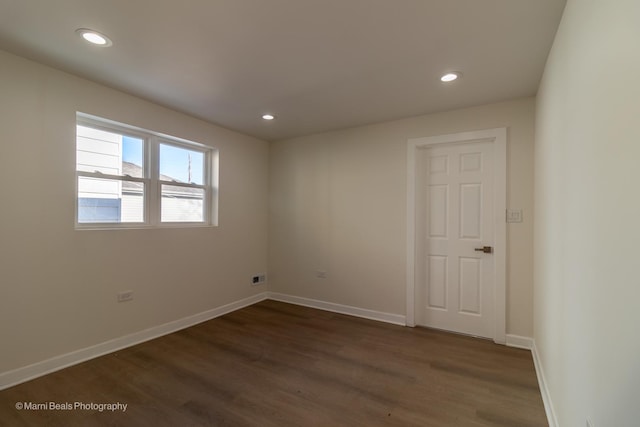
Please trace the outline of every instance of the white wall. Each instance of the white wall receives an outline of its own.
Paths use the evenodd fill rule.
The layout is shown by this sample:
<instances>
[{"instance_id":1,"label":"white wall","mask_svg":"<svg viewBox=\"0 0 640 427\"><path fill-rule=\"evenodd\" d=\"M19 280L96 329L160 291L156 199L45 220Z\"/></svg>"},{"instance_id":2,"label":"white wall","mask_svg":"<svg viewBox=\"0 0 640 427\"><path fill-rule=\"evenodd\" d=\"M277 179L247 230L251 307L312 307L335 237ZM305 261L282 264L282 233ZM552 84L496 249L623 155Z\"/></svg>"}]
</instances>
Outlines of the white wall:
<instances>
[{"instance_id":1,"label":"white wall","mask_svg":"<svg viewBox=\"0 0 640 427\"><path fill-rule=\"evenodd\" d=\"M640 198L638 188L638 159L640 155L640 53L640 3L636 0L597 1L569 0L539 90L537 102L535 158L535 340L553 406L560 426L584 426L587 417L591 417L594 427L632 427L640 424L640 341L638 333L640 322L640 277L638 273Z\"/></svg>"},{"instance_id":2,"label":"white wall","mask_svg":"<svg viewBox=\"0 0 640 427\"><path fill-rule=\"evenodd\" d=\"M0 374L24 366L214 308L265 291L249 286L251 275L267 270L268 143L221 128L88 81L54 70L0 51L0 184L2 188L0 217ZM75 163L75 111L79 111L217 147L220 153L219 228L88 231L74 231ZM129 289L134 290L134 300L126 303L116 303L116 292Z\"/></svg>"},{"instance_id":3,"label":"white wall","mask_svg":"<svg viewBox=\"0 0 640 427\"><path fill-rule=\"evenodd\" d=\"M526 98L512 101L320 134L272 143L270 153L270 250L269 267L271 291L401 315L406 314L406 209L407 139L412 138L508 126L508 207L524 209L524 223L508 224L507 333L532 337L532 251L534 98ZM327 279L314 277L318 270L327 271Z\"/></svg>"}]
</instances>

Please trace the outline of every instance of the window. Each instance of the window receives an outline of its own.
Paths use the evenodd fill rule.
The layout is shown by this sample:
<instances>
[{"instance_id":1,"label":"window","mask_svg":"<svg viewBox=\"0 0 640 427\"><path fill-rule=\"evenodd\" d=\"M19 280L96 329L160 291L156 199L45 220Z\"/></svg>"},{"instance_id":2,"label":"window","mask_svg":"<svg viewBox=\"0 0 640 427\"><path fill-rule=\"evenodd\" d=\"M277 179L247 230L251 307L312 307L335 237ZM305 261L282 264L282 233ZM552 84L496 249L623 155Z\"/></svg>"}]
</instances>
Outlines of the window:
<instances>
[{"instance_id":1,"label":"window","mask_svg":"<svg viewBox=\"0 0 640 427\"><path fill-rule=\"evenodd\" d=\"M77 181L76 228L130 228L162 226L216 225L217 203L217 150L203 145L78 113L76 128L76 175Z\"/></svg>"}]
</instances>

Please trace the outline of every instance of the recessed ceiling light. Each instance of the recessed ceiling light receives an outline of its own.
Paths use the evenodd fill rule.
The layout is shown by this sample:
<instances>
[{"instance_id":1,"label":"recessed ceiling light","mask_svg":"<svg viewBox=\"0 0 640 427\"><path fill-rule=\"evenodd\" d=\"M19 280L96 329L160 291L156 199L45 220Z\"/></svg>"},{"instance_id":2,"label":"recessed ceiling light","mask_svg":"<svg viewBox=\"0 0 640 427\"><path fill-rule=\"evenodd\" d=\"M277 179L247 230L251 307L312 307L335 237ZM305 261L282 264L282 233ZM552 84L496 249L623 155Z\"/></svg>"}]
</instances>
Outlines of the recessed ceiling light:
<instances>
[{"instance_id":1,"label":"recessed ceiling light","mask_svg":"<svg viewBox=\"0 0 640 427\"><path fill-rule=\"evenodd\" d=\"M275 116L271 114L265 114L261 116L264 120L268 120L268 121L276 119L275 118Z\"/></svg>"},{"instance_id":2,"label":"recessed ceiling light","mask_svg":"<svg viewBox=\"0 0 640 427\"><path fill-rule=\"evenodd\" d=\"M445 74L439 79L443 82L451 82L456 80L461 77L462 74L459 72L450 72Z\"/></svg>"},{"instance_id":3,"label":"recessed ceiling light","mask_svg":"<svg viewBox=\"0 0 640 427\"><path fill-rule=\"evenodd\" d=\"M75 31L80 36L86 41L92 44L105 47L112 45L112 42L107 36L96 31L84 28L81 28Z\"/></svg>"}]
</instances>

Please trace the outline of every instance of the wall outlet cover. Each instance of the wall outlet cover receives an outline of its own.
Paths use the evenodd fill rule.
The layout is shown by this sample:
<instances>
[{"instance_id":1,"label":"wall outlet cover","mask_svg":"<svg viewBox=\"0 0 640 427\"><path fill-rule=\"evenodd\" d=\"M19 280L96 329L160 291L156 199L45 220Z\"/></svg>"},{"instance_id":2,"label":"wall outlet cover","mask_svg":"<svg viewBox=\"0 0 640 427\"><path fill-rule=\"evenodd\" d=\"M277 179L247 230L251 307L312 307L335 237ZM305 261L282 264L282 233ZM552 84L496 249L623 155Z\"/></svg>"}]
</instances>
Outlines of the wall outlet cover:
<instances>
[{"instance_id":1,"label":"wall outlet cover","mask_svg":"<svg viewBox=\"0 0 640 427\"><path fill-rule=\"evenodd\" d=\"M117 297L117 301L120 302L130 301L133 300L133 291L131 290L126 290L128 291L124 291L118 292Z\"/></svg>"},{"instance_id":2,"label":"wall outlet cover","mask_svg":"<svg viewBox=\"0 0 640 427\"><path fill-rule=\"evenodd\" d=\"M266 282L266 278L267 278L266 274L262 273L264 274L259 274L252 276L251 281L251 285L254 286L260 285Z\"/></svg>"}]
</instances>

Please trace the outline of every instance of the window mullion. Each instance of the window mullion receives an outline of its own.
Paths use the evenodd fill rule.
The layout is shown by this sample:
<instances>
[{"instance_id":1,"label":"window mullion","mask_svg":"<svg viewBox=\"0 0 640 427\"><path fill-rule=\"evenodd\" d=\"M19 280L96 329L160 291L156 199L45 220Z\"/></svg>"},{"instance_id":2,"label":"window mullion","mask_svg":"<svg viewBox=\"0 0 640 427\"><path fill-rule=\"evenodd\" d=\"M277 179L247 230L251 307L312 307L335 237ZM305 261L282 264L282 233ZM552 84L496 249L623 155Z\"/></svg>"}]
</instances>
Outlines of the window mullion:
<instances>
[{"instance_id":1,"label":"window mullion","mask_svg":"<svg viewBox=\"0 0 640 427\"><path fill-rule=\"evenodd\" d=\"M149 218L150 224L155 225L160 224L160 196L159 173L159 145L157 137L151 137L149 140L149 145L147 166L150 180L148 196L149 210Z\"/></svg>"},{"instance_id":2,"label":"window mullion","mask_svg":"<svg viewBox=\"0 0 640 427\"><path fill-rule=\"evenodd\" d=\"M218 210L219 188L219 151L208 151L208 177L209 195L210 197L208 205L211 210L208 215L209 225L218 226Z\"/></svg>"},{"instance_id":3,"label":"window mullion","mask_svg":"<svg viewBox=\"0 0 640 427\"><path fill-rule=\"evenodd\" d=\"M203 220L210 226L210 212L209 203L210 197L209 190L210 184L209 186L210 181L209 176L209 167L207 166L209 162L209 152L205 152L203 161L205 165L203 172L203 181L204 185L203 187L204 191L203 210Z\"/></svg>"},{"instance_id":4,"label":"window mullion","mask_svg":"<svg viewBox=\"0 0 640 427\"><path fill-rule=\"evenodd\" d=\"M205 164L204 177L206 186L205 195L204 206L205 214L205 218L208 225L212 225L213 221L212 212L213 212L212 199L213 195L212 194L212 152L208 150L205 154Z\"/></svg>"}]
</instances>

